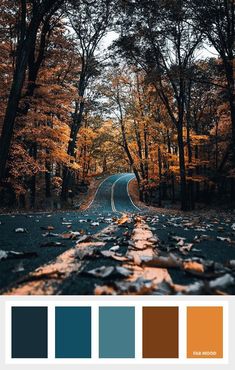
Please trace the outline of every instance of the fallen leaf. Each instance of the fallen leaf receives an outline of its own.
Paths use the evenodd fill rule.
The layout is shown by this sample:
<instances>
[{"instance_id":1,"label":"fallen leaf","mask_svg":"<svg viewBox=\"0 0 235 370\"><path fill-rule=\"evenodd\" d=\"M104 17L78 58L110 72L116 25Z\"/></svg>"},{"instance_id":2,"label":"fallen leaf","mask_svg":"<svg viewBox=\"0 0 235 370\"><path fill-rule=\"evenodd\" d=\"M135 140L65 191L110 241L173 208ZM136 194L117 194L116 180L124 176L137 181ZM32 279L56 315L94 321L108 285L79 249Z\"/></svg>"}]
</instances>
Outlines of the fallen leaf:
<instances>
[{"instance_id":1,"label":"fallen leaf","mask_svg":"<svg viewBox=\"0 0 235 370\"><path fill-rule=\"evenodd\" d=\"M128 262L128 258L124 256L119 255L114 252L110 250L106 251L101 251L100 253L103 257L110 258L114 259L114 260L126 262L127 260Z\"/></svg>"},{"instance_id":2,"label":"fallen leaf","mask_svg":"<svg viewBox=\"0 0 235 370\"><path fill-rule=\"evenodd\" d=\"M10 251L6 251L0 250L0 260L13 259L30 258L36 257L39 255L35 252L22 252Z\"/></svg>"},{"instance_id":3,"label":"fallen leaf","mask_svg":"<svg viewBox=\"0 0 235 370\"><path fill-rule=\"evenodd\" d=\"M114 251L115 252L121 248L117 245L116 245L112 247L111 246L110 251Z\"/></svg>"},{"instance_id":4,"label":"fallen leaf","mask_svg":"<svg viewBox=\"0 0 235 370\"><path fill-rule=\"evenodd\" d=\"M58 237L59 235L60 234L52 233L50 231L44 234L41 235L44 237Z\"/></svg>"},{"instance_id":5,"label":"fallen leaf","mask_svg":"<svg viewBox=\"0 0 235 370\"><path fill-rule=\"evenodd\" d=\"M63 239L73 239L73 240L77 238L79 235L80 237L80 232L67 232L69 233L64 233L60 235Z\"/></svg>"},{"instance_id":6,"label":"fallen leaf","mask_svg":"<svg viewBox=\"0 0 235 370\"><path fill-rule=\"evenodd\" d=\"M232 242L231 238L227 237L221 237L217 236L217 240L220 241L231 243Z\"/></svg>"},{"instance_id":7,"label":"fallen leaf","mask_svg":"<svg viewBox=\"0 0 235 370\"><path fill-rule=\"evenodd\" d=\"M99 222L93 222L89 225L94 226L99 226Z\"/></svg>"},{"instance_id":8,"label":"fallen leaf","mask_svg":"<svg viewBox=\"0 0 235 370\"><path fill-rule=\"evenodd\" d=\"M24 267L22 263L19 263L13 270L13 272L17 272L16 273L25 271Z\"/></svg>"},{"instance_id":9,"label":"fallen leaf","mask_svg":"<svg viewBox=\"0 0 235 370\"><path fill-rule=\"evenodd\" d=\"M179 249L181 253L186 254L190 252L194 245L193 243L187 243L185 244Z\"/></svg>"},{"instance_id":10,"label":"fallen leaf","mask_svg":"<svg viewBox=\"0 0 235 370\"><path fill-rule=\"evenodd\" d=\"M117 220L118 225L122 225L128 222L129 221L129 217L126 215L123 216L123 217Z\"/></svg>"},{"instance_id":11,"label":"fallen leaf","mask_svg":"<svg viewBox=\"0 0 235 370\"><path fill-rule=\"evenodd\" d=\"M94 294L97 295L115 295L116 293L114 289L114 288L107 286L96 286L94 290Z\"/></svg>"},{"instance_id":12,"label":"fallen leaf","mask_svg":"<svg viewBox=\"0 0 235 370\"><path fill-rule=\"evenodd\" d=\"M170 236L170 239L175 241L178 242L178 243L186 240L186 238L179 236Z\"/></svg>"},{"instance_id":13,"label":"fallen leaf","mask_svg":"<svg viewBox=\"0 0 235 370\"><path fill-rule=\"evenodd\" d=\"M194 261L191 261L187 262L183 262L183 268L187 271L194 271L202 273L204 272L204 266L200 263Z\"/></svg>"},{"instance_id":14,"label":"fallen leaf","mask_svg":"<svg viewBox=\"0 0 235 370\"><path fill-rule=\"evenodd\" d=\"M230 260L229 263L229 267L234 268L235 268L235 260Z\"/></svg>"},{"instance_id":15,"label":"fallen leaf","mask_svg":"<svg viewBox=\"0 0 235 370\"><path fill-rule=\"evenodd\" d=\"M66 247L66 245L60 242L48 241L50 242L42 243L40 246L40 248L55 247Z\"/></svg>"},{"instance_id":16,"label":"fallen leaf","mask_svg":"<svg viewBox=\"0 0 235 370\"><path fill-rule=\"evenodd\" d=\"M41 226L40 228L43 230L50 231L54 230L56 228L52 226Z\"/></svg>"},{"instance_id":17,"label":"fallen leaf","mask_svg":"<svg viewBox=\"0 0 235 370\"><path fill-rule=\"evenodd\" d=\"M85 272L85 274L91 275L98 278L108 278L106 277L113 278L122 278L129 277L132 273L132 271L126 268L117 266L104 266Z\"/></svg>"},{"instance_id":18,"label":"fallen leaf","mask_svg":"<svg viewBox=\"0 0 235 370\"><path fill-rule=\"evenodd\" d=\"M28 231L24 228L16 228L15 231L17 233L28 233Z\"/></svg>"},{"instance_id":19,"label":"fallen leaf","mask_svg":"<svg viewBox=\"0 0 235 370\"><path fill-rule=\"evenodd\" d=\"M92 237L89 235L84 235L82 236L78 239L77 244L87 241L91 241Z\"/></svg>"},{"instance_id":20,"label":"fallen leaf","mask_svg":"<svg viewBox=\"0 0 235 370\"><path fill-rule=\"evenodd\" d=\"M7 259L8 253L6 251L2 250L0 250L0 260Z\"/></svg>"},{"instance_id":21,"label":"fallen leaf","mask_svg":"<svg viewBox=\"0 0 235 370\"><path fill-rule=\"evenodd\" d=\"M170 256L165 257L161 256L145 257L141 257L142 265L145 266L151 267L166 268L177 268L182 267L182 261L172 254L168 255Z\"/></svg>"},{"instance_id":22,"label":"fallen leaf","mask_svg":"<svg viewBox=\"0 0 235 370\"><path fill-rule=\"evenodd\" d=\"M224 289L228 287L229 286L233 285L235 282L234 278L229 274L227 274L214 280L209 283L210 288L215 289L219 289L223 288Z\"/></svg>"},{"instance_id":23,"label":"fallen leaf","mask_svg":"<svg viewBox=\"0 0 235 370\"><path fill-rule=\"evenodd\" d=\"M75 253L75 257L80 258L78 259L82 260L86 258L91 257L95 254L96 250L97 249L86 247L88 248L76 249Z\"/></svg>"}]
</instances>

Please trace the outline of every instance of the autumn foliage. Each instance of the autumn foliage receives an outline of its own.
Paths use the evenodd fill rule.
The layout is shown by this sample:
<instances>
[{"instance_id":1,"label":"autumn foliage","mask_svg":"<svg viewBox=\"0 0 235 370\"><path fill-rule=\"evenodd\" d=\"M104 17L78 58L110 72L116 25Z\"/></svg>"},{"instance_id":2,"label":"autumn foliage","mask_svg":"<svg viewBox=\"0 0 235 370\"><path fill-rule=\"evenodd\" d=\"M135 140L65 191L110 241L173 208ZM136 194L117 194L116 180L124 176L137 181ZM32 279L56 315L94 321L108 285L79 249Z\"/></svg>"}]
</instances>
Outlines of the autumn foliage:
<instances>
[{"instance_id":1,"label":"autumn foliage","mask_svg":"<svg viewBox=\"0 0 235 370\"><path fill-rule=\"evenodd\" d=\"M69 198L79 194L80 187L89 184L90 179L97 174L134 171L138 183L140 199L148 204L164 206L180 202L183 210L193 209L198 204L226 203L234 206L235 181L234 50L234 4L233 0L219 1L176 1L172 0L116 1L102 0L92 3L85 1L16 1L2 0L0 7L0 124L1 139L0 144L0 191L1 203L5 206L44 207L46 198L53 203L68 202ZM105 47L107 36L115 30L116 40L109 48ZM213 49L213 55L207 52L208 47Z\"/></svg>"}]
</instances>

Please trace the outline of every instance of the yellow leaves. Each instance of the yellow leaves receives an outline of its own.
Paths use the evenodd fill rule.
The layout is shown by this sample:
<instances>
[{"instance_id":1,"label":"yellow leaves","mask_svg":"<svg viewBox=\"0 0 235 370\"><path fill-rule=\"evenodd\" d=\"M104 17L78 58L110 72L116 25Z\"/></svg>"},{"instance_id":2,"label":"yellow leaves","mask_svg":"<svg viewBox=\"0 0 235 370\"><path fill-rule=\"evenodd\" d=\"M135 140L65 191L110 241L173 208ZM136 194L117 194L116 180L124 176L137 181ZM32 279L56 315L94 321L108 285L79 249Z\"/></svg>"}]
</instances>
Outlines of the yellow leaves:
<instances>
[{"instance_id":1,"label":"yellow leaves","mask_svg":"<svg viewBox=\"0 0 235 370\"><path fill-rule=\"evenodd\" d=\"M96 137L98 136L97 134L92 128L88 127L82 127L79 132L78 139L79 143L87 141L86 142L87 144L91 144Z\"/></svg>"},{"instance_id":2,"label":"yellow leaves","mask_svg":"<svg viewBox=\"0 0 235 370\"><path fill-rule=\"evenodd\" d=\"M204 271L204 266L200 263L192 261L188 261L190 262L185 262L184 261L183 266L186 271L191 271L199 273L203 273Z\"/></svg>"},{"instance_id":3,"label":"yellow leaves","mask_svg":"<svg viewBox=\"0 0 235 370\"><path fill-rule=\"evenodd\" d=\"M192 145L200 145L205 144L205 142L209 140L209 136L207 135L201 135L191 134L190 137L191 137Z\"/></svg>"},{"instance_id":4,"label":"yellow leaves","mask_svg":"<svg viewBox=\"0 0 235 370\"><path fill-rule=\"evenodd\" d=\"M206 181L208 181L208 177L207 176L199 175L196 175L192 176L187 176L187 181L191 181L199 183Z\"/></svg>"},{"instance_id":5,"label":"yellow leaves","mask_svg":"<svg viewBox=\"0 0 235 370\"><path fill-rule=\"evenodd\" d=\"M117 220L118 225L122 225L128 222L129 222L129 216L125 215L124 216Z\"/></svg>"},{"instance_id":6,"label":"yellow leaves","mask_svg":"<svg viewBox=\"0 0 235 370\"><path fill-rule=\"evenodd\" d=\"M44 165L40 165L40 163L31 156L29 155L27 150L21 144L14 143L12 146L10 159L9 163L10 175L13 188L17 195L25 193L25 189L22 183L22 179L26 176L31 176L35 175L40 172L44 171L45 169Z\"/></svg>"},{"instance_id":7,"label":"yellow leaves","mask_svg":"<svg viewBox=\"0 0 235 370\"><path fill-rule=\"evenodd\" d=\"M179 165L171 165L170 167L170 171L171 171L176 174L179 174L180 170L180 169Z\"/></svg>"}]
</instances>

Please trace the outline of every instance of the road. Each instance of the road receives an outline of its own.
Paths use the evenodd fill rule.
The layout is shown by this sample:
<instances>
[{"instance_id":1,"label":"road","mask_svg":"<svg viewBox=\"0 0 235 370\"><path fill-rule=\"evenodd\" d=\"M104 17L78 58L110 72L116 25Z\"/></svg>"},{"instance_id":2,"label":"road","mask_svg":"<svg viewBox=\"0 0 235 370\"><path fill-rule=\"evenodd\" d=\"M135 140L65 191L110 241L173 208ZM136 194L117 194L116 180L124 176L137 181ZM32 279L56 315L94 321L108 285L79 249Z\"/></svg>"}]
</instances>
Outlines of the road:
<instances>
[{"instance_id":1,"label":"road","mask_svg":"<svg viewBox=\"0 0 235 370\"><path fill-rule=\"evenodd\" d=\"M133 174L117 174L109 177L102 182L98 188L96 193L94 199L87 209L87 211L96 212L107 213L111 212L116 213L126 213L124 212L135 213L141 211L133 202L129 194L128 187L129 182L135 177Z\"/></svg>"},{"instance_id":2,"label":"road","mask_svg":"<svg viewBox=\"0 0 235 370\"><path fill-rule=\"evenodd\" d=\"M120 217L120 212L124 212L135 213L140 211L134 204L131 199L128 192L128 183L135 176L132 174L117 174L111 176L104 180L98 188L96 193L92 202L86 210L82 212L77 211L52 213L36 213L4 215L0 215L0 290L4 291L6 287L37 268L42 265L51 261L68 249L74 246L75 242L72 240L61 239L61 235L71 230L80 232L87 235L96 233L109 224L112 217ZM13 255L6 260L1 258L1 253L10 251L28 253L24 258L18 257ZM19 228L23 229L25 232L15 232ZM52 231L46 229L54 227ZM32 252L32 257L28 254ZM57 245L54 243L63 243Z\"/></svg>"},{"instance_id":3,"label":"road","mask_svg":"<svg viewBox=\"0 0 235 370\"><path fill-rule=\"evenodd\" d=\"M95 193L94 198L85 211L73 211L67 212L0 215L0 293L5 294L83 294L141 294L178 294L179 286L183 287L185 294L235 294L235 221L234 214L186 214L170 212L141 210L133 203L128 191L128 183L135 176L131 174L117 174L109 177L102 182ZM143 267L142 264L146 257L160 257L153 267ZM132 271L132 284L125 275ZM212 282L213 290L210 286L210 281L222 278L218 283ZM130 258L136 263L130 262Z\"/></svg>"}]
</instances>

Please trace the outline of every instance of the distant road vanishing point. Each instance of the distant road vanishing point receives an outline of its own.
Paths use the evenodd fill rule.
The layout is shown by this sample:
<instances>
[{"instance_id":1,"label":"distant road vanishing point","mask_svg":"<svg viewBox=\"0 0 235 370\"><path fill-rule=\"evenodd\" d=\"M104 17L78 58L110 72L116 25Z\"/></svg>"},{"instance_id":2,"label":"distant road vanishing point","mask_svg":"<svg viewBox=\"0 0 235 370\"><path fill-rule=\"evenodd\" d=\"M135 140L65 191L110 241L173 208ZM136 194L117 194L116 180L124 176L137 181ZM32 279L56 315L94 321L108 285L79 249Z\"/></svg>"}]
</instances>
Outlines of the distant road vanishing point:
<instances>
[{"instance_id":1,"label":"distant road vanishing point","mask_svg":"<svg viewBox=\"0 0 235 370\"><path fill-rule=\"evenodd\" d=\"M129 193L128 187L129 183L136 176L131 173L124 173L122 174L118 174L112 175L105 179L99 186L91 203L87 207L86 211L92 211L102 213L111 212L115 212L126 213L124 212L132 213L136 213L141 211L141 209L135 205Z\"/></svg>"}]
</instances>

